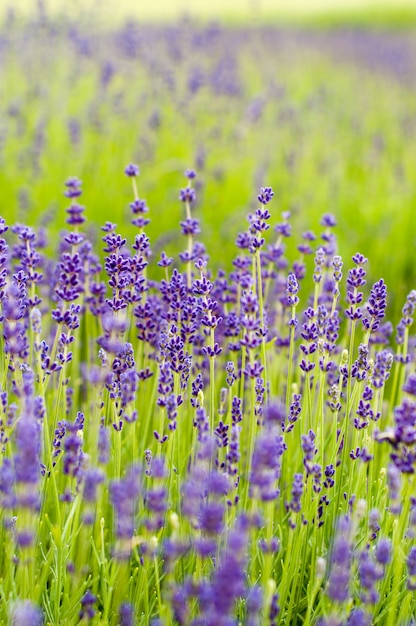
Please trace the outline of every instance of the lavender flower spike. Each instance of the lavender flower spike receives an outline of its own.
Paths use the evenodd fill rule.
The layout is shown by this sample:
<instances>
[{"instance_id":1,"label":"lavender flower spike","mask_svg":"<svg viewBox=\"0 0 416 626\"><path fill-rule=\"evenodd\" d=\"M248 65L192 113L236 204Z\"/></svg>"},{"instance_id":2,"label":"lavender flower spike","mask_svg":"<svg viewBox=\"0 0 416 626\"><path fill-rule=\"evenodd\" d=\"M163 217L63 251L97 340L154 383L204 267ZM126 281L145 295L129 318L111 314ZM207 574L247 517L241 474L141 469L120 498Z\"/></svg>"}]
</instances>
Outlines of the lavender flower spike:
<instances>
[{"instance_id":1,"label":"lavender flower spike","mask_svg":"<svg viewBox=\"0 0 416 626\"><path fill-rule=\"evenodd\" d=\"M351 527L351 523L348 517L344 517L338 522L337 534L334 543L332 558L332 567L327 592L330 599L338 603L342 603L348 600L350 593L350 574L352 551L350 540Z\"/></svg>"},{"instance_id":2,"label":"lavender flower spike","mask_svg":"<svg viewBox=\"0 0 416 626\"><path fill-rule=\"evenodd\" d=\"M139 174L139 166L135 164L131 163L125 167L124 172L128 177L137 177Z\"/></svg>"},{"instance_id":3,"label":"lavender flower spike","mask_svg":"<svg viewBox=\"0 0 416 626\"><path fill-rule=\"evenodd\" d=\"M26 600L17 603L12 613L11 626L40 626L44 623L43 616L41 610L30 601Z\"/></svg>"},{"instance_id":4,"label":"lavender flower spike","mask_svg":"<svg viewBox=\"0 0 416 626\"><path fill-rule=\"evenodd\" d=\"M274 195L274 193L271 187L262 187L260 190L258 197L258 201L262 204L265 205L269 203Z\"/></svg>"},{"instance_id":5,"label":"lavender flower spike","mask_svg":"<svg viewBox=\"0 0 416 626\"><path fill-rule=\"evenodd\" d=\"M295 274L289 274L287 279L286 290L287 298L287 302L288 306L295 306L299 303L299 299L297 295L299 290L299 286Z\"/></svg>"},{"instance_id":6,"label":"lavender flower spike","mask_svg":"<svg viewBox=\"0 0 416 626\"><path fill-rule=\"evenodd\" d=\"M384 317L387 303L386 299L387 295L387 289L383 279L381 279L373 285L367 307L368 312L371 317L364 317L362 320L363 325L366 330L370 332L377 330L380 324L381 319Z\"/></svg>"}]
</instances>

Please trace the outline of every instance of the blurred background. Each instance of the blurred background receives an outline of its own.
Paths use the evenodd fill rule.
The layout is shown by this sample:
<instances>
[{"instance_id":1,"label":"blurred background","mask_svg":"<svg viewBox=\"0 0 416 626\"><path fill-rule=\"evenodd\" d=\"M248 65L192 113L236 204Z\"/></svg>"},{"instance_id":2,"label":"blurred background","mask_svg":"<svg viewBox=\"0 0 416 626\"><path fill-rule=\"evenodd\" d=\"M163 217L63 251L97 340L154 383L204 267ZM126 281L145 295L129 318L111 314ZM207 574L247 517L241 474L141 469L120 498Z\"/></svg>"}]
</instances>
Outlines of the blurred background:
<instances>
[{"instance_id":1,"label":"blurred background","mask_svg":"<svg viewBox=\"0 0 416 626\"><path fill-rule=\"evenodd\" d=\"M246 214L255 207L258 187L271 184L276 193L270 208L275 223L286 213L291 213L292 236L287 242L287 256L291 265L301 257L311 269L314 249L322 244L320 220L324 212L336 215L339 251L347 269L352 255L358 250L368 256L370 281L384 277L389 286L391 315L398 316L406 294L416 283L414 256L416 240L416 7L414 1L360 0L209 0L71 0L2 1L0 5L0 213L9 223L17 220L49 231L48 246L56 249L60 230L65 227L64 181L71 175L82 179L89 230L100 248L98 225L109 219L134 238L129 213L132 189L122 170L131 161L140 164L139 192L150 208L148 230L156 257L162 249L174 254L182 244L178 225L184 214L177 195L185 183L183 172L188 166L198 169L196 215L202 222L201 238L209 254L212 269L230 269L237 233L247 227ZM309 255L299 251L308 230L316 237Z\"/></svg>"},{"instance_id":2,"label":"blurred background","mask_svg":"<svg viewBox=\"0 0 416 626\"><path fill-rule=\"evenodd\" d=\"M248 19L306 19L326 16L341 17L361 13L361 17L370 12L374 18L394 12L409 16L416 11L414 0L270 0L136 0L72 0L68 2L64 0L18 0L14 2L4 0L2 4L3 12L13 9L26 15L38 11L41 6L48 14L75 17L90 11L104 20L125 19L126 17L150 20L170 20L185 15L203 19L230 19L240 21Z\"/></svg>"}]
</instances>

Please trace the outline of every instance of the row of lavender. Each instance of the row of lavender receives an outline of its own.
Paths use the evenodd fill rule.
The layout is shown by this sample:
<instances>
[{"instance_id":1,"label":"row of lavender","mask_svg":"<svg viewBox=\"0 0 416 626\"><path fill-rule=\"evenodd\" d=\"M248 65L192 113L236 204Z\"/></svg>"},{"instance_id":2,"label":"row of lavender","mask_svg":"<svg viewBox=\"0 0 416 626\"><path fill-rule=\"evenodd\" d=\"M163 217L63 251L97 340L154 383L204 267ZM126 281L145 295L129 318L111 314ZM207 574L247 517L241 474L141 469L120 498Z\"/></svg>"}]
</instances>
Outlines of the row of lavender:
<instances>
[{"instance_id":1,"label":"row of lavender","mask_svg":"<svg viewBox=\"0 0 416 626\"><path fill-rule=\"evenodd\" d=\"M132 223L138 232L131 246L109 221L102 226L103 256L85 236L81 183L76 177L66 181L69 229L60 239L56 259L47 258L45 234L19 224L9 227L1 220L0 258L1 340L1 444L0 492L2 505L0 614L17 624L178 624L183 625L328 624L409 624L416 609L416 483L416 380L411 329L416 301L416 291L409 294L396 330L385 318L388 291L382 278L366 293L366 258L357 252L343 280L343 260L337 253L334 216L324 214L320 238L311 231L303 232L298 261L291 265L285 255L285 239L291 236L290 214L284 213L270 236L272 188L261 188L256 211L248 216L248 230L237 236L233 271L212 276L204 246L197 240L201 225L193 216L195 170L186 170L187 185L179 192L185 215L180 225L185 244L176 261L162 253L150 275L151 244L144 230L149 223L148 207L137 191L138 166L131 164L124 171L133 183ZM306 257L313 257L313 281L307 282Z\"/></svg>"},{"instance_id":2,"label":"row of lavender","mask_svg":"<svg viewBox=\"0 0 416 626\"><path fill-rule=\"evenodd\" d=\"M244 211L264 179L279 190L279 208L290 211L298 232L317 222L323 210L335 211L339 224L339 237L345 257L363 248L389 284L392 304L401 301L416 276L406 253L413 245L413 173L416 149L406 138L415 134L415 41L413 30L393 31L286 29L271 25L234 28L185 20L169 25L153 25L130 22L124 26L104 27L95 11L91 19L53 20L40 2L37 19L21 20L16 9L0 26L0 182L3 200L1 214L6 220L48 226L49 235L57 236L60 221L54 218L60 206L59 184L64 172L76 171L85 183L85 195L91 219L110 220L121 223L129 191L118 186L112 176L113 168L121 169L127 158L135 158L147 168L142 190L153 207L172 206L176 195L176 172L193 162L201 175L197 180L198 197L196 209L204 219L203 237L212 255L211 269L215 269L230 232L241 228ZM176 211L164 211L163 248L171 255L175 253ZM158 235L154 220L147 233L155 243ZM388 245L398 250L394 257L385 255L386 232ZM123 236L134 238L134 231L127 223ZM364 236L370 227L374 235L368 242ZM221 222L212 208L221 206ZM100 193L103 178L106 182L106 194ZM358 213L362 228L355 228ZM173 137L182 138L173 145Z\"/></svg>"}]
</instances>

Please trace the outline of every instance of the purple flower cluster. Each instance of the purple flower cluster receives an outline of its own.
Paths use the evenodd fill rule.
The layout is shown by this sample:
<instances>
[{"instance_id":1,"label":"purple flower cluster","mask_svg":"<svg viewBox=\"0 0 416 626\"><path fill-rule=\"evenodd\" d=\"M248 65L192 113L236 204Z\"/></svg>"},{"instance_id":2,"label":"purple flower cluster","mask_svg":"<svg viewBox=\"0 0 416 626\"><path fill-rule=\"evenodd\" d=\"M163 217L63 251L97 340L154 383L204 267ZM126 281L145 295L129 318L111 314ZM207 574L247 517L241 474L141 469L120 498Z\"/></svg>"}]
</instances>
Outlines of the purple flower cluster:
<instances>
[{"instance_id":1,"label":"purple flower cluster","mask_svg":"<svg viewBox=\"0 0 416 626\"><path fill-rule=\"evenodd\" d=\"M346 516L338 521L337 533L334 542L332 553L332 563L327 592L328 596L337 603L342 603L347 601L350 596L350 582L351 572L352 550L350 535L351 535L351 522Z\"/></svg>"},{"instance_id":2,"label":"purple flower cluster","mask_svg":"<svg viewBox=\"0 0 416 626\"><path fill-rule=\"evenodd\" d=\"M366 284L365 276L367 276L363 266L367 263L367 259L360 253L356 253L352 258L352 259L356 266L348 271L347 284L347 301L349 305L344 314L353 321L358 320L362 318L362 310L360 306L363 301L363 292L358 290Z\"/></svg>"},{"instance_id":3,"label":"purple flower cluster","mask_svg":"<svg viewBox=\"0 0 416 626\"><path fill-rule=\"evenodd\" d=\"M259 436L256 441L256 446L253 453L251 473L250 480L252 497L258 498L263 501L268 501L276 499L279 494L277 487L277 481L280 474L281 458L285 450L285 445L282 436L278 435L275 431L272 430Z\"/></svg>"},{"instance_id":4,"label":"purple flower cluster","mask_svg":"<svg viewBox=\"0 0 416 626\"><path fill-rule=\"evenodd\" d=\"M160 619L170 611L177 624L277 624L280 612L288 623L313 615L318 623L332 623L332 613L343 612L347 624L366 624L387 590L383 581L398 558L409 573L400 591L414 590L416 576L415 555L410 543L416 528L414 502L408 496L404 474L416 474L416 377L408 367L412 356L412 295L405 306L401 348L395 363L388 332L382 325L386 308L386 285L382 279L375 283L365 307L366 258L357 253L347 279L347 310L341 306L342 259L336 253L333 216L323 216L323 245L308 231L298 249L302 256L293 265L282 241L292 234L286 213L277 228L277 242L269 244L272 188L263 186L256 197L260 205L248 216L248 231L238 236L238 252L231 272L213 271L203 248L195 240L201 228L191 213L196 201L195 170L186 170L187 186L179 193L187 215L180 225L188 247L176 259L163 252L152 268L150 242L145 232L148 208L137 189L138 166L129 163L124 172L132 184L134 199L130 204L136 233L131 243L108 221L103 227L103 264L93 252L92 243L79 229L84 222L84 208L77 203L82 183L74 177L67 181L65 194L71 201L67 221L74 231L63 234L57 264L38 252L43 243L30 228L0 226L0 288L3 364L0 394L0 440L3 456L0 471L0 494L8 536L19 578L36 549L32 522L42 509L41 548L50 556L61 541L68 547L68 572L83 581L75 613L80 620L92 622L107 611L107 583L115 566L131 587L146 580L145 601L116 588L117 602L114 609L121 624L131 625L154 592ZM81 547L90 540L93 555L100 560L100 575L89 576ZM304 281L308 264L302 257L314 253L313 292L308 299ZM392 540L397 523L403 529L406 557L397 556ZM288 605L308 587L313 601L310 608L300 602L296 612ZM366 524L361 523L364 497L371 505ZM326 620L319 622L321 602L331 604ZM388 403L392 405L393 426L385 426ZM289 591L282 572L294 578L293 593ZM393 367L393 393L386 387ZM6 242L6 236L18 241L14 248ZM297 563L311 553L314 561ZM345 334L350 338L350 353L345 347ZM377 447L374 440L391 446Z\"/></svg>"}]
</instances>

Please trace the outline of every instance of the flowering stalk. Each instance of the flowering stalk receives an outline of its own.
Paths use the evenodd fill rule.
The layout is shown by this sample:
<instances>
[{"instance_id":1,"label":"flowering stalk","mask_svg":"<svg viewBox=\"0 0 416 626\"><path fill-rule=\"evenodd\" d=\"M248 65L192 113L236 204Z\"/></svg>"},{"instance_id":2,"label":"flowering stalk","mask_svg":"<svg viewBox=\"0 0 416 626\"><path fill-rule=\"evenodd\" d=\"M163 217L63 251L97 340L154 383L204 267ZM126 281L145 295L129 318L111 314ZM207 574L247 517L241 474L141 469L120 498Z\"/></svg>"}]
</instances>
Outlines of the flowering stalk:
<instances>
[{"instance_id":1,"label":"flowering stalk","mask_svg":"<svg viewBox=\"0 0 416 626\"><path fill-rule=\"evenodd\" d=\"M289 321L290 331L290 336L289 355L287 376L286 385L286 413L288 416L289 410L292 379L293 360L295 345L295 332L298 321L296 317L296 308L299 303L299 298L297 295L299 288L295 274L289 274L287 281L286 294L287 292L287 303L291 310L291 316Z\"/></svg>"},{"instance_id":2,"label":"flowering stalk","mask_svg":"<svg viewBox=\"0 0 416 626\"><path fill-rule=\"evenodd\" d=\"M185 172L185 176L188 182L187 187L180 191L179 199L185 204L186 217L185 221L181 223L183 233L187 236L187 250L184 254L184 260L186 261L187 273L187 282L188 290L191 290L192 280L192 262L194 259L194 246L193 237L200 232L198 220L192 219L191 210L191 205L196 199L196 193L192 186L192 182L196 176L196 172L188 168Z\"/></svg>"}]
</instances>

